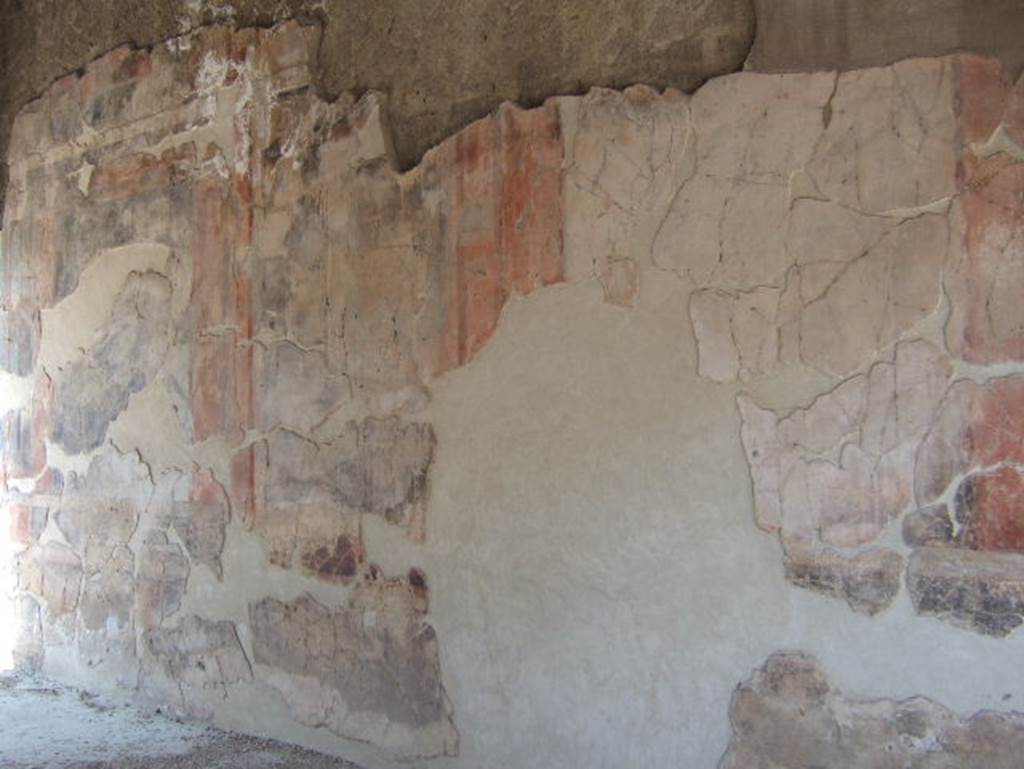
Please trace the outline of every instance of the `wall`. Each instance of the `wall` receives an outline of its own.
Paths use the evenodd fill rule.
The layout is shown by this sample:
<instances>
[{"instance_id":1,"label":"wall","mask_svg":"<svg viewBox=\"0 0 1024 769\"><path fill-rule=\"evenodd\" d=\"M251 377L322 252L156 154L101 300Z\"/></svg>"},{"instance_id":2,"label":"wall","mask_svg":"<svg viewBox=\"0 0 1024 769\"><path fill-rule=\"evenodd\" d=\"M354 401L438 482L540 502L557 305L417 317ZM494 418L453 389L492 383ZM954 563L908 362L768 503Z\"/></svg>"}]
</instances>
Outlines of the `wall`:
<instances>
[{"instance_id":1,"label":"wall","mask_svg":"<svg viewBox=\"0 0 1024 769\"><path fill-rule=\"evenodd\" d=\"M93 59L125 43L144 48L210 23L266 27L293 17L322 28L322 40L311 62L311 80L323 98L375 90L388 95L390 133L401 169L416 166L425 151L507 100L534 107L552 95L585 93L592 86L622 88L635 83L692 91L709 77L745 69L760 71L813 71L886 65L903 58L971 51L1000 59L1010 72L1019 72L1023 57L1018 42L1024 30L1024 8L1014 0L738 0L562 0L463 0L458 3L427 3L409 0L0 0L0 210L3 206L6 147L14 114L60 77L80 70Z\"/></svg>"},{"instance_id":2,"label":"wall","mask_svg":"<svg viewBox=\"0 0 1024 769\"><path fill-rule=\"evenodd\" d=\"M0 0L0 158L5 157L10 124L18 110L56 79L84 67L91 60L125 43L146 48L205 24L224 23L240 27L268 26L291 17L321 27L321 41L310 60L312 83L324 99L371 89L388 95L392 140L402 169L416 165L425 151L467 124L486 115L506 99L536 105L549 95L582 92L591 85L622 86L641 81L691 90L709 76L740 69L750 47L755 25L751 0L595 0L554 4L540 0L463 0L459 3L424 3L417 0L133 0Z\"/></svg>"},{"instance_id":3,"label":"wall","mask_svg":"<svg viewBox=\"0 0 1024 769\"><path fill-rule=\"evenodd\" d=\"M1020 508L1024 443L1024 313L1015 298L1020 281L1024 90L996 61L962 54L843 73L737 74L711 80L691 96L641 86L552 99L529 111L508 104L445 140L409 172L398 172L380 94L322 102L311 85L320 28L289 23L265 30L207 27L148 50L118 49L54 85L16 118L3 232L3 508L13 543L17 660L86 687L125 689L149 706L302 743L373 765L490 767L866 765L958 766L984 748L987 766L1012 766L1024 734L1014 677L1024 605Z\"/></svg>"}]
</instances>

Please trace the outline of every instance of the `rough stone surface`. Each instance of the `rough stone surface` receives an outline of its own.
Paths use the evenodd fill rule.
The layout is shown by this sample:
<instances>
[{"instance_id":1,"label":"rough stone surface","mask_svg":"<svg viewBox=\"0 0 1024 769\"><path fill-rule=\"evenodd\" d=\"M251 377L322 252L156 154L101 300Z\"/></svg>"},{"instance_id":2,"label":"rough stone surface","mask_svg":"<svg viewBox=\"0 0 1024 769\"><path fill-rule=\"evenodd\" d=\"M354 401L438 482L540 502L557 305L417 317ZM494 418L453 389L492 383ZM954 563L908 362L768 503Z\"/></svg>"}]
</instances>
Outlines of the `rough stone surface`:
<instances>
[{"instance_id":1,"label":"rough stone surface","mask_svg":"<svg viewBox=\"0 0 1024 769\"><path fill-rule=\"evenodd\" d=\"M735 690L729 713L734 735L718 769L773 769L777 767L899 767L903 769L951 769L955 767L982 766L996 768L1017 766L1024 743L1024 714L983 711L966 718L927 698L862 700L851 697L834 687L816 660L808 655L780 653L772 656Z\"/></svg>"}]
</instances>

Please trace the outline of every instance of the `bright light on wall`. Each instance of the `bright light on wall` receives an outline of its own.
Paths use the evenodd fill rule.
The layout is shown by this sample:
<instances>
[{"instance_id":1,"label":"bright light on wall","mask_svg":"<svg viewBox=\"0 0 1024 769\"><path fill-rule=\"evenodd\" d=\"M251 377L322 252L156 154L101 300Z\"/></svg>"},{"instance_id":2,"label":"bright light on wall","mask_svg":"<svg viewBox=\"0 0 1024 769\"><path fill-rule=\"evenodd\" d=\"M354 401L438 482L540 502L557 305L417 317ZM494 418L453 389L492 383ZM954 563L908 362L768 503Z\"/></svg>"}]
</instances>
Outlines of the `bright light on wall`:
<instances>
[{"instance_id":1,"label":"bright light on wall","mask_svg":"<svg viewBox=\"0 0 1024 769\"><path fill-rule=\"evenodd\" d=\"M19 630L14 600L15 581L14 560L14 544L10 535L12 530L10 515L10 506L5 500L0 509L0 672L13 668L13 655L14 647Z\"/></svg>"}]
</instances>

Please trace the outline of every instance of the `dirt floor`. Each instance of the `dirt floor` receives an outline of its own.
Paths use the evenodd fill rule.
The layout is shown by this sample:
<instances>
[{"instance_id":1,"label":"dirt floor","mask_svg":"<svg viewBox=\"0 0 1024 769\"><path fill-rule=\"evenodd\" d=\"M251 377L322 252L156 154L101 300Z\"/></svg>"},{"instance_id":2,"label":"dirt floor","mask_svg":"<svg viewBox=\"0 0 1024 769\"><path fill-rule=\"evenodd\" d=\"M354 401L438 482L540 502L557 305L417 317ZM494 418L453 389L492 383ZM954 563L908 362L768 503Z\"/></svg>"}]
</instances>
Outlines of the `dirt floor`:
<instances>
[{"instance_id":1,"label":"dirt floor","mask_svg":"<svg viewBox=\"0 0 1024 769\"><path fill-rule=\"evenodd\" d=\"M359 769L348 762L278 742L228 733L198 724L181 723L163 716L143 714L124 702L94 696L33 675L0 673L0 768L12 769Z\"/></svg>"}]
</instances>

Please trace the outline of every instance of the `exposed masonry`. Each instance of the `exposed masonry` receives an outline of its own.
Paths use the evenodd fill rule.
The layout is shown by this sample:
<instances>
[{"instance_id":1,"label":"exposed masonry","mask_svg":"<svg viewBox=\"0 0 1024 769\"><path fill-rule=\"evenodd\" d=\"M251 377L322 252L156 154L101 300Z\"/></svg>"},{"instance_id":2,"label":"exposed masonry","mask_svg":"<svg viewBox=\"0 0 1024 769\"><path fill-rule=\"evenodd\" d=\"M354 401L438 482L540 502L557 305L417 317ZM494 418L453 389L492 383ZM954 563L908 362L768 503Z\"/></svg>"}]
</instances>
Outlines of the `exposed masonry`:
<instances>
[{"instance_id":1,"label":"exposed masonry","mask_svg":"<svg viewBox=\"0 0 1024 769\"><path fill-rule=\"evenodd\" d=\"M1024 309L1009 287L1019 284L1024 94L990 61L960 55L844 74L736 75L712 81L692 96L641 87L554 99L531 111L507 105L444 142L407 174L395 171L378 95L324 104L310 89L310 61L318 30L287 23L270 30L206 29L149 52L119 49L53 88L19 115L12 142L12 182L3 231L3 370L14 399L2 419L5 514L21 549L16 568L20 659L40 666L57 653L109 674L149 703L204 717L245 706L246 686L268 686L299 724L375 746L391 759L454 755L460 743L438 643L429 615L429 577L415 564L384 574L363 532L379 520L415 545L427 537L436 434L426 415L434 381L477 357L496 329L508 298L562 282L600 281L607 302L629 309L646 274L680 283L691 295L678 314L679 332L697 337L700 375L737 391L737 432L747 453L757 525L780 536L787 579L874 615L894 602L904 573L917 611L1002 636L1024 619L1024 526L1019 523L1024 457ZM264 568L309 592L285 597L225 567L228 549L256 542ZM788 375L802 380L800 392L774 402L759 395ZM198 582L223 610L206 614Z\"/></svg>"},{"instance_id":2,"label":"exposed masonry","mask_svg":"<svg viewBox=\"0 0 1024 769\"><path fill-rule=\"evenodd\" d=\"M734 735L718 769L773 769L777 767L890 767L904 769L949 769L972 766L1000 769L1018 766L1024 743L1024 714L983 711L964 719L936 702L920 697L897 701L888 699L866 700L850 697L833 686L815 659L804 654L778 653L770 658L736 689L729 712Z\"/></svg>"}]
</instances>

